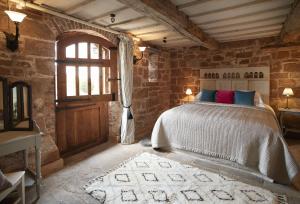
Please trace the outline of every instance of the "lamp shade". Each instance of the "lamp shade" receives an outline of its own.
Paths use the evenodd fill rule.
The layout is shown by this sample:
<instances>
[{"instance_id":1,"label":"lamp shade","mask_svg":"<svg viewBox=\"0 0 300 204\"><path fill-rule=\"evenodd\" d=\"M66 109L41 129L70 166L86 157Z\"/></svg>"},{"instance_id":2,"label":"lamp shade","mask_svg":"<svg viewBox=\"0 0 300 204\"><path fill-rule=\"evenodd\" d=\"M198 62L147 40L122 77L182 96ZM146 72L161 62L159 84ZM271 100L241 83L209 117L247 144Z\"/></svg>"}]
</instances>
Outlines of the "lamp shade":
<instances>
[{"instance_id":1,"label":"lamp shade","mask_svg":"<svg viewBox=\"0 0 300 204\"><path fill-rule=\"evenodd\" d=\"M186 91L186 95L191 95L192 93L192 91L189 87Z\"/></svg>"},{"instance_id":2,"label":"lamp shade","mask_svg":"<svg viewBox=\"0 0 300 204\"><path fill-rule=\"evenodd\" d=\"M15 22L21 23L24 19L26 16L27 15L19 12L18 12L8 10L4 11L14 23Z\"/></svg>"},{"instance_id":3,"label":"lamp shade","mask_svg":"<svg viewBox=\"0 0 300 204\"><path fill-rule=\"evenodd\" d=\"M146 48L147 47L141 46L139 46L139 50L142 52L144 52Z\"/></svg>"},{"instance_id":4,"label":"lamp shade","mask_svg":"<svg viewBox=\"0 0 300 204\"><path fill-rule=\"evenodd\" d=\"M282 94L285 96L290 96L294 95L293 90L290 88L285 88Z\"/></svg>"}]
</instances>

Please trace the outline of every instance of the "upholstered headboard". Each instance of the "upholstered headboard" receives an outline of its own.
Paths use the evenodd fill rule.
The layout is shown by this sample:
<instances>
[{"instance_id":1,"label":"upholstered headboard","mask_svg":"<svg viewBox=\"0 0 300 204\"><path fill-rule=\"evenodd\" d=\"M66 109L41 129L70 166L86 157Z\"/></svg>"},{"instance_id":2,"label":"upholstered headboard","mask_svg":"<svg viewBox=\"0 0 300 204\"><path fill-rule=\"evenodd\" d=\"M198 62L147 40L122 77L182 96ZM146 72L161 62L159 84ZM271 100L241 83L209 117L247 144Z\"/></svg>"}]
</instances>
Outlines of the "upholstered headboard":
<instances>
[{"instance_id":1,"label":"upholstered headboard","mask_svg":"<svg viewBox=\"0 0 300 204\"><path fill-rule=\"evenodd\" d=\"M248 67L246 68L228 68L206 69L200 69L200 89L230 90L254 90L260 93L265 103L269 105L270 87L270 67Z\"/></svg>"}]
</instances>

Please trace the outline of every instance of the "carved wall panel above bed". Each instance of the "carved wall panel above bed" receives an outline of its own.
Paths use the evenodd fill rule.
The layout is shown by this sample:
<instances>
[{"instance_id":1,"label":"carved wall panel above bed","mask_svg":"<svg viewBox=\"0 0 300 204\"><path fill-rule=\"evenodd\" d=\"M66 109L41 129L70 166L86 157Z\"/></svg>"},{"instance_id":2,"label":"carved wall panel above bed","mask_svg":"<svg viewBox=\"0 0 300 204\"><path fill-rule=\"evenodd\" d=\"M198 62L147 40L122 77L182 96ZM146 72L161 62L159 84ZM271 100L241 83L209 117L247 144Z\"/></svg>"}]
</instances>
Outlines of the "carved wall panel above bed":
<instances>
[{"instance_id":1,"label":"carved wall panel above bed","mask_svg":"<svg viewBox=\"0 0 300 204\"><path fill-rule=\"evenodd\" d=\"M228 68L206 69L200 69L200 89L206 89L227 90L254 90L260 93L265 103L269 105L270 87L270 67L248 67L246 68Z\"/></svg>"}]
</instances>

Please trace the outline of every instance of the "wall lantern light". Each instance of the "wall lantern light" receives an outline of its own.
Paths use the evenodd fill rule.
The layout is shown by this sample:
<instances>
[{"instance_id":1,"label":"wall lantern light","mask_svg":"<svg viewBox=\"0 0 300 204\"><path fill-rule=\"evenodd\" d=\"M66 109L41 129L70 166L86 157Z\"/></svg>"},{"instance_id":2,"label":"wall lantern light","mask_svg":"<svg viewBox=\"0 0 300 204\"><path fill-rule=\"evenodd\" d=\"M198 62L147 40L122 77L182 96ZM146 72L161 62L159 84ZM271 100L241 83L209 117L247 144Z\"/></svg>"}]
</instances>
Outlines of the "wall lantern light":
<instances>
[{"instance_id":1,"label":"wall lantern light","mask_svg":"<svg viewBox=\"0 0 300 204\"><path fill-rule=\"evenodd\" d=\"M27 15L19 12L7 10L6 9L5 13L9 16L10 20L14 22L16 26L16 34L5 32L4 33L6 37L6 44L7 48L11 50L11 51L15 51L18 49L19 43L19 23L21 23L24 19L26 16Z\"/></svg>"},{"instance_id":2,"label":"wall lantern light","mask_svg":"<svg viewBox=\"0 0 300 204\"><path fill-rule=\"evenodd\" d=\"M138 58L135 54L133 57L133 64L135 64L143 58L143 54L146 48L147 47L141 46L139 46L139 49L142 54L140 58Z\"/></svg>"}]
</instances>

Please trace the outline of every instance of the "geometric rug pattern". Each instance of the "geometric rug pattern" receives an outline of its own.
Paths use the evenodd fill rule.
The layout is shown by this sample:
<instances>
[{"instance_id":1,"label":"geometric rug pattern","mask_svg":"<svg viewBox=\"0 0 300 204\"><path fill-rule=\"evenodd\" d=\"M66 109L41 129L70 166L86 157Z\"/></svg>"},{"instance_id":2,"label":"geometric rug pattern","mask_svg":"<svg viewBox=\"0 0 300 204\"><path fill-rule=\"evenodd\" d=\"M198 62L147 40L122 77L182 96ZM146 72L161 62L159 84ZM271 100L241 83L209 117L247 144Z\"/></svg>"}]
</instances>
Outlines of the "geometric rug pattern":
<instances>
[{"instance_id":1,"label":"geometric rug pattern","mask_svg":"<svg viewBox=\"0 0 300 204\"><path fill-rule=\"evenodd\" d=\"M265 204L270 203L287 203L283 196L279 198L271 192L265 189L247 184L241 182L223 175L214 173L187 165L181 164L178 162L149 153L143 153L121 165L116 169L103 176L97 177L84 186L85 191L101 203L111 203L115 204L126 203L176 203L180 204L189 203L221 203L234 203L238 204L245 203Z\"/></svg>"}]
</instances>

